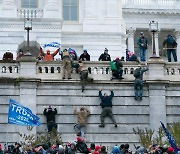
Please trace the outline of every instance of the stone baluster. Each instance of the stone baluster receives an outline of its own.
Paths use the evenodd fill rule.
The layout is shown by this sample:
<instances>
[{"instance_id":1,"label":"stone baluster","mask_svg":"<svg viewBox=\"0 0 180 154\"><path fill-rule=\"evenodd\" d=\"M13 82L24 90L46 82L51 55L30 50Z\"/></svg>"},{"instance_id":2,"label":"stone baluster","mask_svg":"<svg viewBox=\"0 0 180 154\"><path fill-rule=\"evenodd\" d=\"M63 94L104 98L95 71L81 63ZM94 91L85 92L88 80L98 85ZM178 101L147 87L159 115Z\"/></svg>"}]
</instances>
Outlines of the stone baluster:
<instances>
[{"instance_id":1,"label":"stone baluster","mask_svg":"<svg viewBox=\"0 0 180 154\"><path fill-rule=\"evenodd\" d=\"M136 29L137 28L131 27L127 29L128 41L128 48L129 50L134 52L134 36Z\"/></svg>"}]
</instances>

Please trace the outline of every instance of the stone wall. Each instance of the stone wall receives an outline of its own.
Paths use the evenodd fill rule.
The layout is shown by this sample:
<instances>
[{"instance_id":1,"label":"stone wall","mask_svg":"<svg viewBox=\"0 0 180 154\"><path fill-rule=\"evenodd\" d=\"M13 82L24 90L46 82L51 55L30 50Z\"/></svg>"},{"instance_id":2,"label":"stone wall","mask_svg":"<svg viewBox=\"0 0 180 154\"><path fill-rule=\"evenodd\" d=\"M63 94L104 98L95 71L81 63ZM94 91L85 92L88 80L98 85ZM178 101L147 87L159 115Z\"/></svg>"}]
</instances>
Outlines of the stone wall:
<instances>
[{"instance_id":1,"label":"stone wall","mask_svg":"<svg viewBox=\"0 0 180 154\"><path fill-rule=\"evenodd\" d=\"M179 67L179 63L166 63L163 61L149 61L148 63L149 71L144 76L144 86L143 101L134 101L134 95L133 84L134 78L131 71L137 67L137 63L124 62L124 75L125 79L121 81L116 80L110 81L111 75L111 71L109 70L106 75L105 68L109 68L109 62L87 62L85 66L91 66L92 72L91 76L95 79L94 83L86 85L84 93L81 92L81 87L79 78L77 73L73 72L73 80L61 80L61 70L58 74L57 67L62 68L61 62L37 62L33 60L29 61L27 59L21 61L18 63L0 63L0 69L4 66L8 68L13 65L13 72L11 74L6 68L6 73L2 73L2 69L0 72L0 104L1 108L0 113L0 143L20 141L19 133L33 134L34 133L47 132L46 124L46 120L43 114L43 109L49 105L57 108L58 112L56 119L58 126L58 130L61 134L62 139L64 143L75 140L76 136L73 127L76 122L76 115L73 114L73 107L79 108L82 106L89 108L91 113L87 123L86 137L88 143L93 142L105 145L111 146L115 144L130 143L132 150L133 148L133 144L139 145L138 137L133 133L133 129L138 127L144 129L145 127L157 130L160 126L160 120L166 124L167 123L179 122L180 114L179 116L180 105L178 105L180 96ZM9 99L13 99L25 106L29 108L41 118L42 126L34 127L32 131L28 131L26 127L7 124ZM113 101L113 112L118 124L118 128L115 128L110 119L106 117L105 121L106 125L105 128L99 128L101 108L98 93L99 89L103 89L103 92L109 92L109 88L113 90L115 94ZM54 73L44 71L45 67L49 68L54 67ZM18 67L17 72L14 71L14 66ZM43 71L39 73L39 67L41 67Z\"/></svg>"}]
</instances>

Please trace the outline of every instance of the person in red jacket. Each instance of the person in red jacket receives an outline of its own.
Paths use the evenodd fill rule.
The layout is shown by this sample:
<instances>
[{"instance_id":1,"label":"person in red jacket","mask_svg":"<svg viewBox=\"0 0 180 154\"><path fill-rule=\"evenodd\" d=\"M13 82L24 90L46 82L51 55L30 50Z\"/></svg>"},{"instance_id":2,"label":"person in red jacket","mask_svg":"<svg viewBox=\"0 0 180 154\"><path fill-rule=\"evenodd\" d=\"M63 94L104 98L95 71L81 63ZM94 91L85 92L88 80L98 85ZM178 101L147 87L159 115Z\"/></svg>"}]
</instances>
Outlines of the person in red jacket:
<instances>
[{"instance_id":1,"label":"person in red jacket","mask_svg":"<svg viewBox=\"0 0 180 154\"><path fill-rule=\"evenodd\" d=\"M55 52L54 51L51 55L50 50L46 50L46 52L45 54L43 50L40 46L40 52L41 56L44 56L44 59L42 60L47 61L53 61L54 59L54 55L55 57L58 52L59 52L60 48L58 48Z\"/></svg>"}]
</instances>

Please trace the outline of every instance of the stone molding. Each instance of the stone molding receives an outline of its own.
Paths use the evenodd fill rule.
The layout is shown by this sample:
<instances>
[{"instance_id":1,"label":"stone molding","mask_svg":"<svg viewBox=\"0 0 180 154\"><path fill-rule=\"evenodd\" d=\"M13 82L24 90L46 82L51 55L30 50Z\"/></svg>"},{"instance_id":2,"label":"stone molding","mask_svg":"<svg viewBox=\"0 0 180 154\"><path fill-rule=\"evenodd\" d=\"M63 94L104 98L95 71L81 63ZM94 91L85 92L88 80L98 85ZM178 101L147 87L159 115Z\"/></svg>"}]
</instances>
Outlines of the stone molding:
<instances>
[{"instance_id":1,"label":"stone molding","mask_svg":"<svg viewBox=\"0 0 180 154\"><path fill-rule=\"evenodd\" d=\"M143 8L145 9L141 8L123 8L123 14L138 14L143 15L141 14L146 15L146 14L149 15L180 15L179 9L167 9L169 10L165 9L151 9Z\"/></svg>"}]
</instances>

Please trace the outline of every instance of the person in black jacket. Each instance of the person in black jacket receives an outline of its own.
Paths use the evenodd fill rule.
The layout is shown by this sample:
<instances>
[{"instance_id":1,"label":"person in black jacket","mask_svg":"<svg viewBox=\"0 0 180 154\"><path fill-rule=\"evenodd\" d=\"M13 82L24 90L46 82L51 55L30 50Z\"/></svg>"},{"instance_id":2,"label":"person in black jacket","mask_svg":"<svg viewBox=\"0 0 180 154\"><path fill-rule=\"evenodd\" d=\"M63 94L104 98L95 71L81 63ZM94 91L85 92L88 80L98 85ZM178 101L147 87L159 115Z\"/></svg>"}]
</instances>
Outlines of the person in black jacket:
<instances>
[{"instance_id":1,"label":"person in black jacket","mask_svg":"<svg viewBox=\"0 0 180 154\"><path fill-rule=\"evenodd\" d=\"M105 117L108 116L112 119L113 122L115 127L117 127L117 125L116 121L112 112L112 99L114 95L114 93L111 89L111 95L109 95L106 93L105 92L103 97L102 92L102 90L99 91L99 96L101 100L101 103L100 104L102 108L101 117L100 115L101 121L101 125L100 123L99 127L105 127L104 120Z\"/></svg>"},{"instance_id":2,"label":"person in black jacket","mask_svg":"<svg viewBox=\"0 0 180 154\"><path fill-rule=\"evenodd\" d=\"M45 108L43 114L46 116L47 120L47 124L48 132L51 132L54 127L56 131L57 129L57 125L55 121L55 116L57 113L57 109L56 108L52 108L50 105L48 108Z\"/></svg>"},{"instance_id":3,"label":"person in black jacket","mask_svg":"<svg viewBox=\"0 0 180 154\"><path fill-rule=\"evenodd\" d=\"M79 60L86 61L90 61L90 56L87 52L87 50L84 50L84 51L80 56Z\"/></svg>"},{"instance_id":4,"label":"person in black jacket","mask_svg":"<svg viewBox=\"0 0 180 154\"><path fill-rule=\"evenodd\" d=\"M101 61L111 61L111 58L109 54L108 55L108 50L109 49L105 48L104 53L101 54L98 60Z\"/></svg>"}]
</instances>

